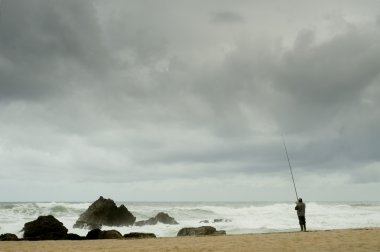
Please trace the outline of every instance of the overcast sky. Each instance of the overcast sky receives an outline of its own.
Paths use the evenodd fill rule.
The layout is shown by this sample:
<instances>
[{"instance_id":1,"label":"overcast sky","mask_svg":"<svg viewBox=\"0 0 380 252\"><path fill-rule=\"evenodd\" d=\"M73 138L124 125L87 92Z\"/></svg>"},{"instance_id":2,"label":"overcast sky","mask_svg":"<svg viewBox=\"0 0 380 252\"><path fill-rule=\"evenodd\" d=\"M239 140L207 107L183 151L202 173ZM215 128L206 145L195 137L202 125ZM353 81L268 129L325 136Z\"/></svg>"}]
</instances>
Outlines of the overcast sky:
<instances>
[{"instance_id":1,"label":"overcast sky","mask_svg":"<svg viewBox=\"0 0 380 252\"><path fill-rule=\"evenodd\" d=\"M265 0L202 0L188 1L166 0L82 0L1 0L0 5L0 181L1 201L96 200L100 195L124 201L272 200L293 201L295 196L281 135L285 138L299 194L307 201L328 200L379 200L380 172L380 2L376 0L271 1Z\"/></svg>"}]
</instances>

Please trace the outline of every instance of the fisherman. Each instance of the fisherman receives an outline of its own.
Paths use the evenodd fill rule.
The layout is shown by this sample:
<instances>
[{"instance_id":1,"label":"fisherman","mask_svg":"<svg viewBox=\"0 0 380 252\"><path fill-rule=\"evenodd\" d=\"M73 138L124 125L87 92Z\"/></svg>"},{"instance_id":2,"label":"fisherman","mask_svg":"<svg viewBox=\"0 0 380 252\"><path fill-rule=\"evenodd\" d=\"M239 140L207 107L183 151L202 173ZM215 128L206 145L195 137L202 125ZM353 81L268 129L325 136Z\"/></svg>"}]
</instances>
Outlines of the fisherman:
<instances>
[{"instance_id":1,"label":"fisherman","mask_svg":"<svg viewBox=\"0 0 380 252\"><path fill-rule=\"evenodd\" d=\"M306 206L303 202L302 198L299 198L297 203L296 204L295 210L297 210L297 214L298 216L299 222L301 229L301 231L305 231L306 233L306 228L305 211Z\"/></svg>"}]
</instances>

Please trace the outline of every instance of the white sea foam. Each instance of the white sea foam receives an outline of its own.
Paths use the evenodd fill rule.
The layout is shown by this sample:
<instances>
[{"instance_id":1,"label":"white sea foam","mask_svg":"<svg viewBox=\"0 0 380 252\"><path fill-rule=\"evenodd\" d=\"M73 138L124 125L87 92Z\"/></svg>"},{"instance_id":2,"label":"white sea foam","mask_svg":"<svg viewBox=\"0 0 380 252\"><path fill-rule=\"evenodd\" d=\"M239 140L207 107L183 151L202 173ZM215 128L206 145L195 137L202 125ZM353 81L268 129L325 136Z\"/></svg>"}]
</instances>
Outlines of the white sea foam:
<instances>
[{"instance_id":1,"label":"white sea foam","mask_svg":"<svg viewBox=\"0 0 380 252\"><path fill-rule=\"evenodd\" d=\"M270 232L298 230L298 222L293 203L258 202L153 202L118 202L117 205L124 204L139 221L155 216L158 212L166 212L178 221L180 225L169 225L161 224L149 226L113 227L103 227L103 229L117 229L123 234L131 232L151 232L160 237L175 236L181 227L193 227L205 225L210 225L223 230L230 234L261 232ZM89 230L81 229L74 229L73 226L79 215L88 208L91 202L36 202L34 203L0 203L0 233L14 233L21 237L24 223L31 221L42 215L52 214L68 228L70 232L85 236ZM308 228L314 230L367 227L380 227L380 202L346 203L335 203L307 202L306 216ZM219 222L214 222L215 219L223 219ZM206 220L210 223L200 223Z\"/></svg>"}]
</instances>

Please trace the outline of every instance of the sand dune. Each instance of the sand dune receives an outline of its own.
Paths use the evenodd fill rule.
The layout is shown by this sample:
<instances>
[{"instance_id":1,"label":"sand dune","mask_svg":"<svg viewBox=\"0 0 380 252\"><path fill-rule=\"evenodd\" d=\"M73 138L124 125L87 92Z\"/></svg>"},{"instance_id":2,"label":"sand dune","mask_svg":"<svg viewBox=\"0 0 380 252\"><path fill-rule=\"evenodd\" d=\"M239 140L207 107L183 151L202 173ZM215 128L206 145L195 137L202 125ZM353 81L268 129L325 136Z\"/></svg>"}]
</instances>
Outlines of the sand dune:
<instances>
[{"instance_id":1,"label":"sand dune","mask_svg":"<svg viewBox=\"0 0 380 252\"><path fill-rule=\"evenodd\" d=\"M0 252L16 251L20 252L33 251L63 251L68 252L73 251L100 251L104 252L139 251L294 251L380 251L380 228L370 228L368 229L353 229L322 231L300 232L277 233L255 234L232 235L207 237L187 237L165 238L134 240L111 240L65 241L29 241L7 242L0 242Z\"/></svg>"}]
</instances>

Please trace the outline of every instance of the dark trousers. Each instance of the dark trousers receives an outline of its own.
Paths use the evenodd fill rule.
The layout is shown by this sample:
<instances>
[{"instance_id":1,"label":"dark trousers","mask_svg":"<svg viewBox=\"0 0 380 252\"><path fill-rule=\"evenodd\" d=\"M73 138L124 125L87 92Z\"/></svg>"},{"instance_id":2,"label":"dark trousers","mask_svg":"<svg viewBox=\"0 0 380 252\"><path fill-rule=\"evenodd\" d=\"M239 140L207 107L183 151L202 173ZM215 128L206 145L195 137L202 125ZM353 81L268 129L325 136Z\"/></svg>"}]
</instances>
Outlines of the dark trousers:
<instances>
[{"instance_id":1,"label":"dark trousers","mask_svg":"<svg viewBox=\"0 0 380 252\"><path fill-rule=\"evenodd\" d=\"M301 229L301 231L306 231L306 221L305 216L298 216L299 222Z\"/></svg>"}]
</instances>

